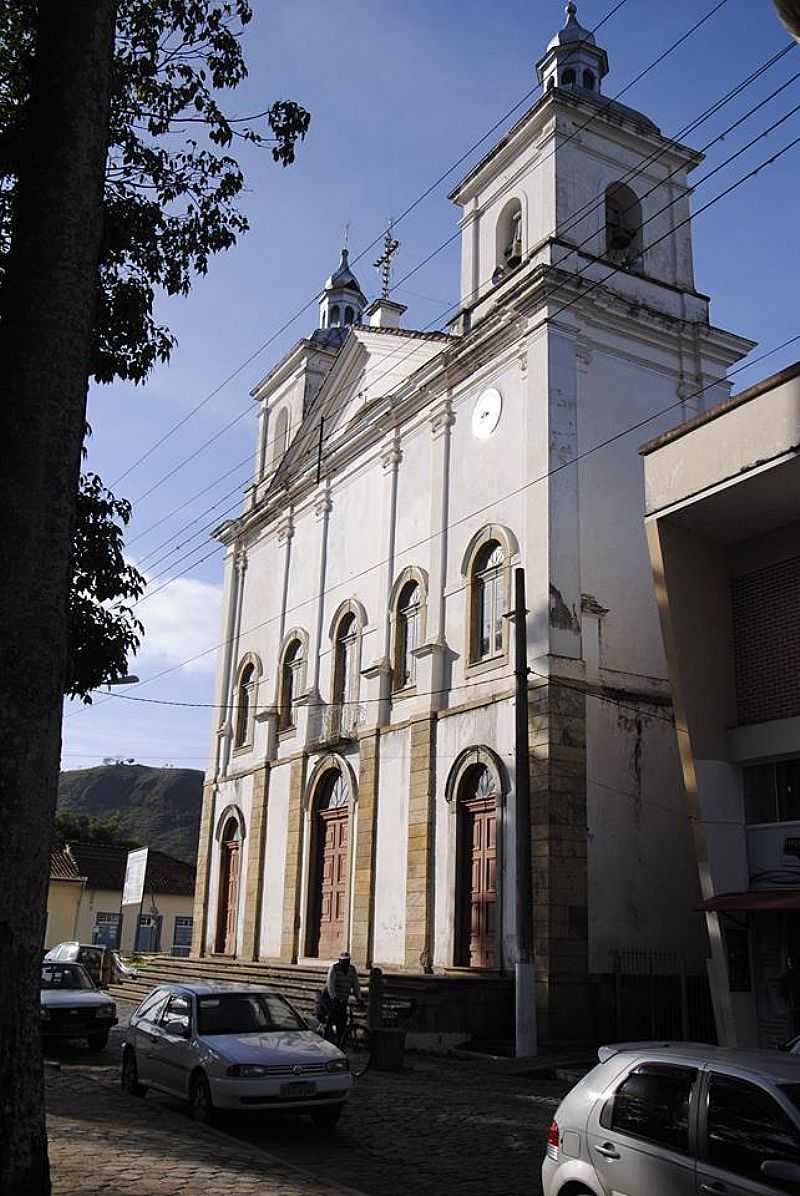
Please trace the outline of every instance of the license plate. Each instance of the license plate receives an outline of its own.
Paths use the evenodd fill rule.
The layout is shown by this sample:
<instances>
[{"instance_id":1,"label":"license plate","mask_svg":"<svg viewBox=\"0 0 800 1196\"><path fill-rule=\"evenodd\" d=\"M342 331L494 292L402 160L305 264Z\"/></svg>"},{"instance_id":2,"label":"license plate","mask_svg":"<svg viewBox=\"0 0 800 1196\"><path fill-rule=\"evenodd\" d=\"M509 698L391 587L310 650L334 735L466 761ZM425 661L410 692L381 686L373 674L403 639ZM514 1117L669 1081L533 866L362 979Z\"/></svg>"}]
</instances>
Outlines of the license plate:
<instances>
[{"instance_id":1,"label":"license plate","mask_svg":"<svg viewBox=\"0 0 800 1196\"><path fill-rule=\"evenodd\" d=\"M281 1084L280 1093L281 1097L290 1098L302 1098L312 1096L316 1093L316 1083L309 1081L292 1081Z\"/></svg>"}]
</instances>

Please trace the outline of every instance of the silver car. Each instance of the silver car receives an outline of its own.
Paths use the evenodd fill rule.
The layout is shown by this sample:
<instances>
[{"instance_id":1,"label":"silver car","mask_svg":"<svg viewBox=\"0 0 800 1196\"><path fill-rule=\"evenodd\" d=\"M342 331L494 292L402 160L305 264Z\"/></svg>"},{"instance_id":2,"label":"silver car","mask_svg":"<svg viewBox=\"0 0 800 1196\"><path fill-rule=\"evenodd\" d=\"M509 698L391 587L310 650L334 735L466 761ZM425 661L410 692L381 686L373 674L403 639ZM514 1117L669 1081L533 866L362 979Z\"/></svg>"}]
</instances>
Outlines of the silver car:
<instances>
[{"instance_id":1,"label":"silver car","mask_svg":"<svg viewBox=\"0 0 800 1196\"><path fill-rule=\"evenodd\" d=\"M800 1058L772 1051L743 1051L700 1044L631 1043L600 1048L598 1065L575 1086L560 1104L549 1132L542 1176L544 1196L771 1196L777 1193L800 1193Z\"/></svg>"},{"instance_id":2,"label":"silver car","mask_svg":"<svg viewBox=\"0 0 800 1196\"><path fill-rule=\"evenodd\" d=\"M116 1007L111 995L97 987L84 967L80 964L44 961L41 968L40 1015L42 1038L48 1044L57 1039L85 1038L92 1050L102 1050L106 1045L111 1027L117 1024Z\"/></svg>"},{"instance_id":3,"label":"silver car","mask_svg":"<svg viewBox=\"0 0 800 1196\"><path fill-rule=\"evenodd\" d=\"M123 1049L122 1084L129 1093L141 1096L151 1087L189 1100L194 1118L208 1122L219 1109L284 1110L308 1112L319 1126L332 1126L338 1121L352 1084L348 1060L337 1047L321 1038L281 995L267 987L200 981L161 985L149 994L131 1017Z\"/></svg>"}]
</instances>

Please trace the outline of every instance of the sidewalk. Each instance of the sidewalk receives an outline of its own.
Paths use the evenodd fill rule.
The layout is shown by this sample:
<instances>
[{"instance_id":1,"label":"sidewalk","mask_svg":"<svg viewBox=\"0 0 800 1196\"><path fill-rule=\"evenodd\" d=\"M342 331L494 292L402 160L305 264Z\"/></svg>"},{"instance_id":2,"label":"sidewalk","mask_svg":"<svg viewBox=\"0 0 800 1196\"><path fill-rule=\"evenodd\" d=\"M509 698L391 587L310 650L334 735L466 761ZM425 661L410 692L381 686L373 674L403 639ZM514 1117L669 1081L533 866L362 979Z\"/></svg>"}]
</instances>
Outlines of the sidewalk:
<instances>
[{"instance_id":1,"label":"sidewalk","mask_svg":"<svg viewBox=\"0 0 800 1196\"><path fill-rule=\"evenodd\" d=\"M46 1077L50 1160L54 1196L94 1196L101 1193L116 1196L253 1196L361 1196L351 1188L330 1184L220 1132L202 1126L153 1102L138 1100L84 1075L73 1072L48 1072ZM316 1132L309 1122L309 1137Z\"/></svg>"}]
</instances>

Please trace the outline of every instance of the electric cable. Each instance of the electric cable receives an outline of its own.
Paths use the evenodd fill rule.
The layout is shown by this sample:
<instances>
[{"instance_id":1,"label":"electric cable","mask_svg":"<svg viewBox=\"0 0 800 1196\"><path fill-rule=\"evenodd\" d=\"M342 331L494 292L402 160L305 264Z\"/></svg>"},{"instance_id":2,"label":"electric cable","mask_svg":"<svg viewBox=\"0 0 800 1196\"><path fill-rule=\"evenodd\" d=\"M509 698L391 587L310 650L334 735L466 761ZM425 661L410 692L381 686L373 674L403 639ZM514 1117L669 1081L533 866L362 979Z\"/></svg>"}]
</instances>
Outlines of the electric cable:
<instances>
[{"instance_id":1,"label":"electric cable","mask_svg":"<svg viewBox=\"0 0 800 1196\"><path fill-rule=\"evenodd\" d=\"M721 109L725 103L729 102L732 96L740 94L754 79L758 77L769 67L773 65L785 55L790 49L794 48L795 43L793 41L777 54L773 56L757 70L748 75L744 80L708 109L691 123L687 128L696 128L706 120L709 113L715 113ZM738 127L768 103L770 102L800 76L800 72L798 72L763 100L754 106L719 134L704 145L699 152L703 153L713 145L720 141L725 139L732 131ZM156 548L149 551L146 555L146 559L159 551L159 549L164 548L174 539L184 531L220 505L224 500L224 495L204 512L197 516L187 524L169 537ZM670 180L682 167L679 166L663 179L654 184L639 200L646 198L661 186ZM632 168L625 177L626 181L632 179L654 160L654 155L650 155L638 168ZM161 563L161 561L172 555L176 551L185 546L183 543L161 556L153 564ZM594 239L595 234L593 233L580 244L569 251L572 252L585 246L590 240ZM435 318L434 323L438 323L448 311L453 310L450 307L445 309L445 312ZM229 496L235 494L240 495L240 488L238 485L228 492ZM242 467L252 460L252 453L245 458L241 464ZM409 275L407 275L391 289L398 289ZM656 156L667 151L668 145L655 152ZM709 174L700 179L696 186L701 185L711 175ZM223 514L234 509L238 504L238 502L229 507ZM190 538L190 540L201 534L202 530L193 534ZM157 522L162 523L171 516L167 515ZM755 142L752 142L738 153L743 152ZM199 494L205 493L210 487L205 487ZM229 476L229 472L234 472L237 467L235 467L223 476ZM182 509L191 499L189 500L176 509ZM604 201L604 199L598 202L595 206L600 206ZM733 160L732 156L727 161L724 165ZM675 142L673 139L669 144L674 146ZM575 225L568 225L566 231ZM314 450L310 448L307 457ZM216 522L210 526L209 530L214 527ZM484 281L487 285L490 280L488 279ZM624 215L632 209L627 209ZM137 535L134 540L140 538ZM461 234L456 233L455 237ZM146 563L142 560L141 564ZM710 173L716 173L715 170ZM480 287L475 289L479 291ZM452 305L453 308L458 305ZM759 136L766 135L767 129L766 133ZM665 210L661 208L661 212ZM129 543L133 543L132 539ZM778 126L771 126L773 128ZM558 234L556 231L556 238ZM679 136L683 135L682 132ZM657 215L662 213L656 213Z\"/></svg>"},{"instance_id":2,"label":"electric cable","mask_svg":"<svg viewBox=\"0 0 800 1196\"><path fill-rule=\"evenodd\" d=\"M726 5L729 0L718 0L711 9L691 25L689 29L674 41L618 92L600 105L597 111L585 122L559 143L559 148L578 136L596 119L606 111L623 95L639 82L651 71L662 63ZM171 477L203 452L221 436L247 415L252 408L248 407L227 423L221 429L154 483L134 501L140 503ZM257 350L209 396L193 410L198 410L243 369L316 301L319 291L310 301ZM507 119L507 115L502 118L455 164L441 178L445 178ZM192 416L191 411L163 437L159 445ZM353 265L381 241L378 237L354 259ZM625 0L621 0L595 28L595 31L621 7ZM523 97L510 111L514 111L539 88L534 88ZM537 169L554 154L553 150L537 164ZM412 204L393 225L393 227L414 208ZM440 247L439 252L454 240L460 233L450 238ZM125 476L142 461L142 457L130 467L121 477ZM422 268L436 253L432 253L417 269ZM443 180L439 179L429 190L433 189ZM417 270L405 275L406 279ZM114 485L122 479L118 478ZM394 289L401 284L395 284Z\"/></svg>"},{"instance_id":3,"label":"electric cable","mask_svg":"<svg viewBox=\"0 0 800 1196\"><path fill-rule=\"evenodd\" d=\"M562 463L546 473L530 480L514 490L497 498L420 540L403 548L394 555L407 554L487 510L564 469L577 465L579 461L684 404L686 400L680 399L674 403L640 420L585 450L569 461ZM184 668L234 642L235 634L137 683L141 686L150 684ZM245 629L239 631L238 638L246 637L281 618L325 597L334 589L341 589L340 583L314 595ZM747 363L729 372L729 378L800 341L799 334L773 347ZM387 565L390 561L386 558L362 570L348 579L351 584L370 573ZM718 379L693 392L688 398L693 398L720 383ZM77 710L66 714L65 718L75 717L87 710L85 705ZM93 706L102 705L116 695L109 695Z\"/></svg>"},{"instance_id":4,"label":"electric cable","mask_svg":"<svg viewBox=\"0 0 800 1196\"><path fill-rule=\"evenodd\" d=\"M781 117L766 129L758 134L742 147L736 150L719 164L699 179L695 185L695 190L757 143L784 123L800 110L799 104ZM674 234L679 228L693 220L699 215L757 173L766 165L772 164L779 157L797 144L796 140L786 147L778 154L759 166L753 171L738 181L707 204L692 213L683 221L666 232L663 236L648 244L648 249L652 249L656 245ZM728 135L732 129L739 126L753 113L759 110L784 90L792 82L800 76L800 72L786 83L785 83L768 97L735 122L715 138L714 141L722 140ZM559 308L549 319L554 318L569 307L574 305L621 270L622 266L614 266L602 279L594 282L573 299ZM555 287L544 295L541 302L546 303L561 290L573 284L574 280L579 280L584 273L596 263L592 260L563 282L557 283ZM682 197L677 197L650 215L647 220L641 223L640 228L644 228L648 224L662 215ZM580 245L569 250L567 254L555 265L560 265L568 256L579 251L582 246ZM194 548L170 567L180 564L198 550ZM298 466L312 454L310 448L300 459ZM395 367L379 375L377 381L389 374L394 372ZM412 356L415 350L413 348L400 363ZM143 602L151 595L145 594L138 602ZM159 574L147 584L152 584L152 580L157 580L164 574ZM198 531L189 539L193 539L203 531ZM595 234L582 243L587 244L589 239L593 239ZM656 189L661 183L654 185L651 191ZM209 559L207 555L202 560ZM338 397L335 393L333 398ZM233 505L238 507L239 503ZM370 385L374 386L375 382Z\"/></svg>"}]
</instances>

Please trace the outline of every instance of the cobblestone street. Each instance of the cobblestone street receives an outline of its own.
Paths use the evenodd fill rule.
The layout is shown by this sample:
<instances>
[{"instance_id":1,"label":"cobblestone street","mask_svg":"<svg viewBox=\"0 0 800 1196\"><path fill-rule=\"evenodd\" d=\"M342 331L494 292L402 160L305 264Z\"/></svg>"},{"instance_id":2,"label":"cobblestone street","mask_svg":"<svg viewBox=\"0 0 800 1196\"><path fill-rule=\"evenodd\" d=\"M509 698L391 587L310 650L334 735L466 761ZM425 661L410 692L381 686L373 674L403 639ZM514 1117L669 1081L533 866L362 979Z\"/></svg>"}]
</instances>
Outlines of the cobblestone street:
<instances>
[{"instance_id":1,"label":"cobblestone street","mask_svg":"<svg viewBox=\"0 0 800 1196\"><path fill-rule=\"evenodd\" d=\"M121 1031L117 1028L106 1051L95 1055L80 1046L62 1047L55 1057L62 1069L48 1076L52 1162L57 1196L91 1192L143 1196L197 1192L215 1196L218 1191L277 1193L281 1196L337 1196L347 1188L368 1196L445 1196L449 1193L481 1193L487 1196L531 1196L540 1191L539 1174L546 1130L565 1086L561 1081L516 1073L512 1064L408 1056L407 1069L401 1074L369 1072L357 1082L343 1120L334 1131L319 1131L305 1116L229 1115L214 1132L195 1125L180 1102L151 1092L143 1102L119 1092L118 1072ZM87 1159L93 1168L102 1157L103 1169L87 1184Z\"/></svg>"}]
</instances>

